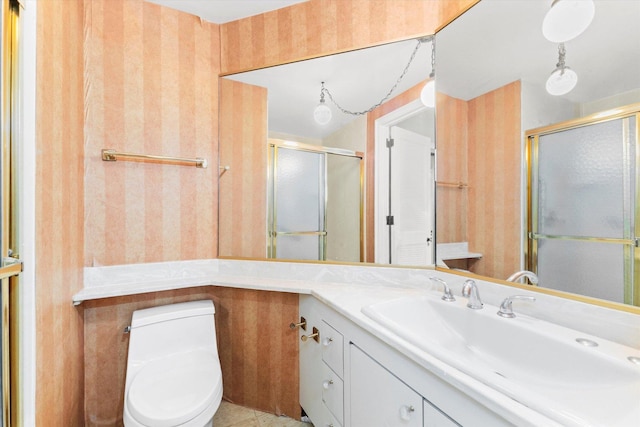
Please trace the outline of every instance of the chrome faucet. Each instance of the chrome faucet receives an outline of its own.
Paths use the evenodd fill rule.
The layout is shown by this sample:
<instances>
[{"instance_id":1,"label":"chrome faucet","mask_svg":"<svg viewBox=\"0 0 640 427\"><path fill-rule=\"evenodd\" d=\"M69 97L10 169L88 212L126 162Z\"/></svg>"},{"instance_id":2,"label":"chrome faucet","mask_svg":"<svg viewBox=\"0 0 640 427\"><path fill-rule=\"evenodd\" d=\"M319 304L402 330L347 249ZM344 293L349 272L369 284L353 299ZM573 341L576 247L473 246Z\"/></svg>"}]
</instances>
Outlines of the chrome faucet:
<instances>
[{"instance_id":1,"label":"chrome faucet","mask_svg":"<svg viewBox=\"0 0 640 427\"><path fill-rule=\"evenodd\" d=\"M538 284L538 276L534 273L530 271L524 270L522 270L514 273L505 280L512 282L516 282L520 279L524 277L528 278L531 284L535 286L539 285Z\"/></svg>"},{"instance_id":2,"label":"chrome faucet","mask_svg":"<svg viewBox=\"0 0 640 427\"><path fill-rule=\"evenodd\" d=\"M515 313L513 312L512 305L513 300L521 300L536 301L535 297L529 296L516 295L505 298L500 307L500 308L497 314L502 317L508 318L512 318L516 317Z\"/></svg>"},{"instance_id":3,"label":"chrome faucet","mask_svg":"<svg viewBox=\"0 0 640 427\"><path fill-rule=\"evenodd\" d=\"M474 280L469 279L464 282L462 290L462 295L468 298L467 308L475 309L483 309L483 304L480 298L477 286Z\"/></svg>"},{"instance_id":4,"label":"chrome faucet","mask_svg":"<svg viewBox=\"0 0 640 427\"><path fill-rule=\"evenodd\" d=\"M451 290L448 286L444 280L436 277L430 277L431 281L439 283L443 285L444 293L441 298L443 300L448 302L452 302L456 300L455 299Z\"/></svg>"}]
</instances>

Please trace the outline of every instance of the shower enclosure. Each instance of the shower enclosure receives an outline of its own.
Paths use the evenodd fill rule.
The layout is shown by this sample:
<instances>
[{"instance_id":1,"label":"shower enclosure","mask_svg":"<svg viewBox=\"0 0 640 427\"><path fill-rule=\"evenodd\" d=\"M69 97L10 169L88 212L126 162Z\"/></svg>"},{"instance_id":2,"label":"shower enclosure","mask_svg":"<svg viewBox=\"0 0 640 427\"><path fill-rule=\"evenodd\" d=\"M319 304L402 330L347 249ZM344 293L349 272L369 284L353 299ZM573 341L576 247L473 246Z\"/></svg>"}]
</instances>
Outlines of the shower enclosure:
<instances>
[{"instance_id":1,"label":"shower enclosure","mask_svg":"<svg viewBox=\"0 0 640 427\"><path fill-rule=\"evenodd\" d=\"M527 133L528 173L527 268L538 275L541 286L622 303L639 305L638 278L640 253L636 228L638 224L638 155L638 123L640 104L627 108Z\"/></svg>"},{"instance_id":2,"label":"shower enclosure","mask_svg":"<svg viewBox=\"0 0 640 427\"><path fill-rule=\"evenodd\" d=\"M267 236L269 258L305 260L329 260L349 262L363 262L363 154L347 150L282 141L272 140L269 145Z\"/></svg>"}]
</instances>

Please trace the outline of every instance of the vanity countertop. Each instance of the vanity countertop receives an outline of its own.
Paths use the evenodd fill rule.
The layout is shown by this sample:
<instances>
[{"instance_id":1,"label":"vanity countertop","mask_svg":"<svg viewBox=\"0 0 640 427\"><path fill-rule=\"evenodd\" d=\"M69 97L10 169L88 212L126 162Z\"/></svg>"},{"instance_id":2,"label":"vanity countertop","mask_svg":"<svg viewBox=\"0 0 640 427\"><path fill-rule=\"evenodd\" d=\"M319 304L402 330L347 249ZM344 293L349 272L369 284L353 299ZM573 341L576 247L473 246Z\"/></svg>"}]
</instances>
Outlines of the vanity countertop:
<instances>
[{"instance_id":1,"label":"vanity countertop","mask_svg":"<svg viewBox=\"0 0 640 427\"><path fill-rule=\"evenodd\" d=\"M208 285L312 295L365 330L369 332L428 370L517 425L546 426L560 425L555 421L445 363L391 332L362 313L362 307L376 303L413 295L418 296L427 292L439 294L441 290L428 279L433 276L444 278L457 296L460 291L464 277L433 270L391 267L231 260L218 259L85 268L85 288L73 297L73 301L76 305L88 300ZM525 314L540 318L599 337L631 347L635 355L640 357L640 319L637 315L533 292L538 300ZM508 295L528 293L490 282L477 281L484 302L497 306ZM640 384L637 391L640 399Z\"/></svg>"}]
</instances>

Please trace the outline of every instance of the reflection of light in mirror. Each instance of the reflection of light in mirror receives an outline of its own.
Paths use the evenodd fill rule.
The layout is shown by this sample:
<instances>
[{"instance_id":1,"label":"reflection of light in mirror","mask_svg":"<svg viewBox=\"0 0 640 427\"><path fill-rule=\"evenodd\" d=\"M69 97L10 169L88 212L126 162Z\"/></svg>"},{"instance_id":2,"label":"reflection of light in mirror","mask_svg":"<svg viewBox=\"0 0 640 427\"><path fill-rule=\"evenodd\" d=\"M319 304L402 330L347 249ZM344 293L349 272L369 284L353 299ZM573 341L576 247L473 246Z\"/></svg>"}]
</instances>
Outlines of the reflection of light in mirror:
<instances>
[{"instance_id":1,"label":"reflection of light in mirror","mask_svg":"<svg viewBox=\"0 0 640 427\"><path fill-rule=\"evenodd\" d=\"M578 80L578 77L576 73L568 67L564 67L566 68L553 70L546 83L546 89L549 94L557 96L563 95L570 92L576 85Z\"/></svg>"},{"instance_id":2,"label":"reflection of light in mirror","mask_svg":"<svg viewBox=\"0 0 640 427\"><path fill-rule=\"evenodd\" d=\"M331 109L325 104L324 100L320 100L322 101L315 107L314 112L314 119L319 125L324 125L330 122L332 115Z\"/></svg>"},{"instance_id":3,"label":"reflection of light in mirror","mask_svg":"<svg viewBox=\"0 0 640 427\"><path fill-rule=\"evenodd\" d=\"M573 39L584 32L591 23L595 14L595 5L593 0L555 0L552 4L550 9L544 17L542 28L543 35L550 41L557 43L565 42Z\"/></svg>"},{"instance_id":4,"label":"reflection of light in mirror","mask_svg":"<svg viewBox=\"0 0 640 427\"><path fill-rule=\"evenodd\" d=\"M425 85L421 91L420 99L423 104L427 107L433 108L435 105L435 80L432 79Z\"/></svg>"}]
</instances>

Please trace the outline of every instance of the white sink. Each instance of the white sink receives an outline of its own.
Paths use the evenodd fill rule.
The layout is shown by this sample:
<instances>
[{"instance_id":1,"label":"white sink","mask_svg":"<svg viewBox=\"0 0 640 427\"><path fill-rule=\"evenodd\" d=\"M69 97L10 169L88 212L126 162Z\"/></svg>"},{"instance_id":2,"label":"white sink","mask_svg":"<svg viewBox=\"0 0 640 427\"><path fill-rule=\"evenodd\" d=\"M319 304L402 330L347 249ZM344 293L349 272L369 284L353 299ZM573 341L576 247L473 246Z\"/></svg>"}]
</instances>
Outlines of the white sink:
<instances>
[{"instance_id":1,"label":"white sink","mask_svg":"<svg viewBox=\"0 0 640 427\"><path fill-rule=\"evenodd\" d=\"M454 302L445 302L435 296L425 295L421 297L406 297L363 307L362 313L422 350L530 407L566 425L640 426L640 365L630 361L628 357L640 357L640 351L556 325L519 314L513 320L497 316L498 308L487 304L480 311L466 308L466 299L460 297ZM518 312L518 305L531 303L518 301L514 305L514 312Z\"/></svg>"}]
</instances>

